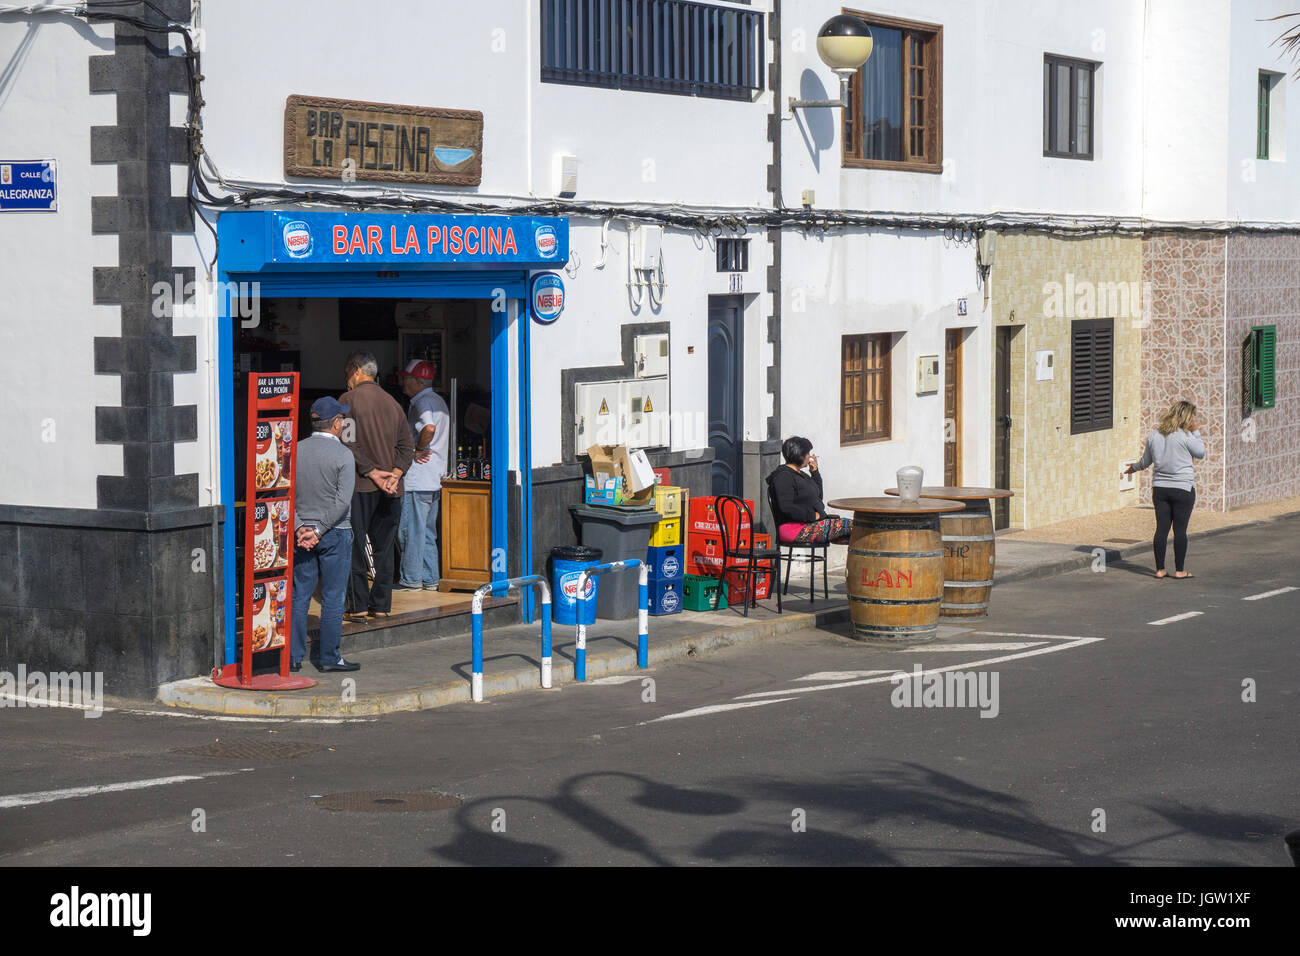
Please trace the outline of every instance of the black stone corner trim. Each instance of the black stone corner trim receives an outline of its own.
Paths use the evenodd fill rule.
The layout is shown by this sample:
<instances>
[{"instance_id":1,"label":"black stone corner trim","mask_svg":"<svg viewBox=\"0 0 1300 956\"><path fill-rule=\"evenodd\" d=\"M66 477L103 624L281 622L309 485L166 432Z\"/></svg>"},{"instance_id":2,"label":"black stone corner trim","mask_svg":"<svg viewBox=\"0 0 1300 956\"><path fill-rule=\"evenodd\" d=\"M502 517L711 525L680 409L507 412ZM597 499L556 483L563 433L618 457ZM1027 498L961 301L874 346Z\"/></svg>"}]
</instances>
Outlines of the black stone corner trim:
<instances>
[{"instance_id":1,"label":"black stone corner trim","mask_svg":"<svg viewBox=\"0 0 1300 956\"><path fill-rule=\"evenodd\" d=\"M585 382L595 382L634 377L634 338L642 334L670 333L670 322L649 322L625 324L620 328L622 365L580 367L561 370L561 393L562 457L564 462L575 462L577 456L572 427L574 411L573 386ZM669 378L671 383L671 353L670 349Z\"/></svg>"},{"instance_id":2,"label":"black stone corner trim","mask_svg":"<svg viewBox=\"0 0 1300 956\"><path fill-rule=\"evenodd\" d=\"M195 279L193 267L175 268L171 254L172 235L193 233L193 215L186 197L172 195L170 166L188 162L188 131L171 125L170 95L188 91L185 61L168 53L171 39L116 22L114 53L88 56L88 82L90 93L116 95L117 125L91 128L91 162L117 164L117 195L92 197L92 234L118 236L118 265L93 268L93 302L121 307L122 335L94 339L94 372L122 377L122 405L95 408L96 442L124 445L124 475L97 477L98 506L108 512L187 513L199 507L198 475L174 475L174 444L197 438L197 406L175 406L172 374L197 370L195 337L174 335L169 315L156 307L155 285L171 290ZM87 7L159 21L159 13L144 4L125 6L89 0ZM181 23L189 19L189 0L154 0L168 18Z\"/></svg>"}]
</instances>

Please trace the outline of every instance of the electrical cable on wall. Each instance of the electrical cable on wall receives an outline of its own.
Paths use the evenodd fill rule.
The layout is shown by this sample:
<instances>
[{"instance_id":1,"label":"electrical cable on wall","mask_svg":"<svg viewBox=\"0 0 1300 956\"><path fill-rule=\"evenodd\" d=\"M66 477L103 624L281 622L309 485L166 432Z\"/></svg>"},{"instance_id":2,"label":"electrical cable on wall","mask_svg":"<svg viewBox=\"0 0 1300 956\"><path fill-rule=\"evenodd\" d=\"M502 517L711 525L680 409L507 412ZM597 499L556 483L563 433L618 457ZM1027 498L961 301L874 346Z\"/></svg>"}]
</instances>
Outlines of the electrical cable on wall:
<instances>
[{"instance_id":1,"label":"electrical cable on wall","mask_svg":"<svg viewBox=\"0 0 1300 956\"><path fill-rule=\"evenodd\" d=\"M950 241L969 243L988 230L1017 230L1066 237L1082 237L1109 234L1138 236L1153 232L1238 234L1253 233L1275 234L1300 232L1300 222L1218 221L1169 221L1130 216L1071 215L1019 212L932 214L910 212L798 208L736 207L630 202L606 202L478 196L479 201L445 198L429 194L413 194L401 189L243 182L224 178L201 140L202 81L192 25L175 22L149 0L108 0L91 8L81 5L44 6L0 4L0 14L59 15L95 22L124 23L148 32L182 36L188 84L187 130L189 187L187 201L216 241L216 231L202 209L245 208L281 205L324 205L414 212L562 216L607 221L615 218L694 231L706 236L743 235L751 228L799 228L807 234L858 229L906 230L942 233ZM160 23L114 10L143 6L160 16Z\"/></svg>"}]
</instances>

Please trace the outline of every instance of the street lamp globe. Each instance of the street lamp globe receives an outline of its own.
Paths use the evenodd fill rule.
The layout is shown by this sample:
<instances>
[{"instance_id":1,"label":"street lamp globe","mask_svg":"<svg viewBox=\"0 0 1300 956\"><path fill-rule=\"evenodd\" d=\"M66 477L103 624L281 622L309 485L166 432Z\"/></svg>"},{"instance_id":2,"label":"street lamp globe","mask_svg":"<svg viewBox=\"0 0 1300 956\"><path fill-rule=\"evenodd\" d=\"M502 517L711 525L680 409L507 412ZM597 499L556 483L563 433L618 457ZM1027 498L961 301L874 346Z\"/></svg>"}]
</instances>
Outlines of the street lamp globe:
<instances>
[{"instance_id":1,"label":"street lamp globe","mask_svg":"<svg viewBox=\"0 0 1300 956\"><path fill-rule=\"evenodd\" d=\"M841 74L856 71L869 59L873 48L873 38L867 23L857 16L842 13L831 18L823 24L818 33L816 45L819 58L832 70Z\"/></svg>"}]
</instances>

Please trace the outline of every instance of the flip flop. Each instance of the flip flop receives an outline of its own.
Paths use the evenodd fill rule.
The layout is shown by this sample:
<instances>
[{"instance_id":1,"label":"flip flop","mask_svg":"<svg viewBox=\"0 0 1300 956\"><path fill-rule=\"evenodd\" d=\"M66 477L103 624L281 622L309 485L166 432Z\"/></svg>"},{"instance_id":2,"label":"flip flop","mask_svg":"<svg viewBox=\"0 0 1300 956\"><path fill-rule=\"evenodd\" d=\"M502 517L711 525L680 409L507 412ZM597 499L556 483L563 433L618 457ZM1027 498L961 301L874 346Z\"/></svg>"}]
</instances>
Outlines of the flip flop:
<instances>
[{"instance_id":1,"label":"flip flop","mask_svg":"<svg viewBox=\"0 0 1300 956\"><path fill-rule=\"evenodd\" d=\"M1157 579L1162 580L1166 579L1170 576L1167 573L1165 574L1156 573L1152 575Z\"/></svg>"},{"instance_id":2,"label":"flip flop","mask_svg":"<svg viewBox=\"0 0 1300 956\"><path fill-rule=\"evenodd\" d=\"M1174 580L1184 580L1195 577L1195 575L1190 573L1186 573L1180 577L1176 575L1172 576Z\"/></svg>"}]
</instances>

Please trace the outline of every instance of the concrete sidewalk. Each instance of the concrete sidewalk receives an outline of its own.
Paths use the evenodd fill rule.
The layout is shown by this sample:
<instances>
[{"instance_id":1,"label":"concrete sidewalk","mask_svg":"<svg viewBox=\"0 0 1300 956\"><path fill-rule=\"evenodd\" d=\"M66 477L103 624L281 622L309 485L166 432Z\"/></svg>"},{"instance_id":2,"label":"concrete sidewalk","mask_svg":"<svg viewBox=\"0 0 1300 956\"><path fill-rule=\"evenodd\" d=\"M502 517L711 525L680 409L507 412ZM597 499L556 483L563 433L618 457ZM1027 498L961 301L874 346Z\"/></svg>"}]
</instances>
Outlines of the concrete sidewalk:
<instances>
[{"instance_id":1,"label":"concrete sidewalk","mask_svg":"<svg viewBox=\"0 0 1300 956\"><path fill-rule=\"evenodd\" d=\"M301 691L273 693L231 690L217 686L206 676L160 686L157 699L168 706L220 714L271 717L352 717L434 708L470 700L471 643L467 616L464 634L362 651L354 656L363 669L353 674L319 674L307 663L301 673L319 680L316 687ZM777 616L773 597L745 617L735 608L710 613L688 612L650 619L650 666L736 644L808 628L838 624L848 620L842 546L831 551L830 600L819 599L809 603L807 568L794 567L784 614ZM996 583L1056 574L1092 565L1099 547L1111 564L1131 556L1149 561L1154 520L1152 509L1136 507L1042 528L998 534ZM540 628L535 624L488 628L484 644L484 696L540 688ZM587 677L591 680L618 673L636 674L636 621L598 622L588 632ZM1188 567L1194 569L1197 552L1217 533L1268 522L1300 510L1300 498L1223 513L1193 513ZM575 628L557 625L553 629L553 686L572 684Z\"/></svg>"}]
</instances>

